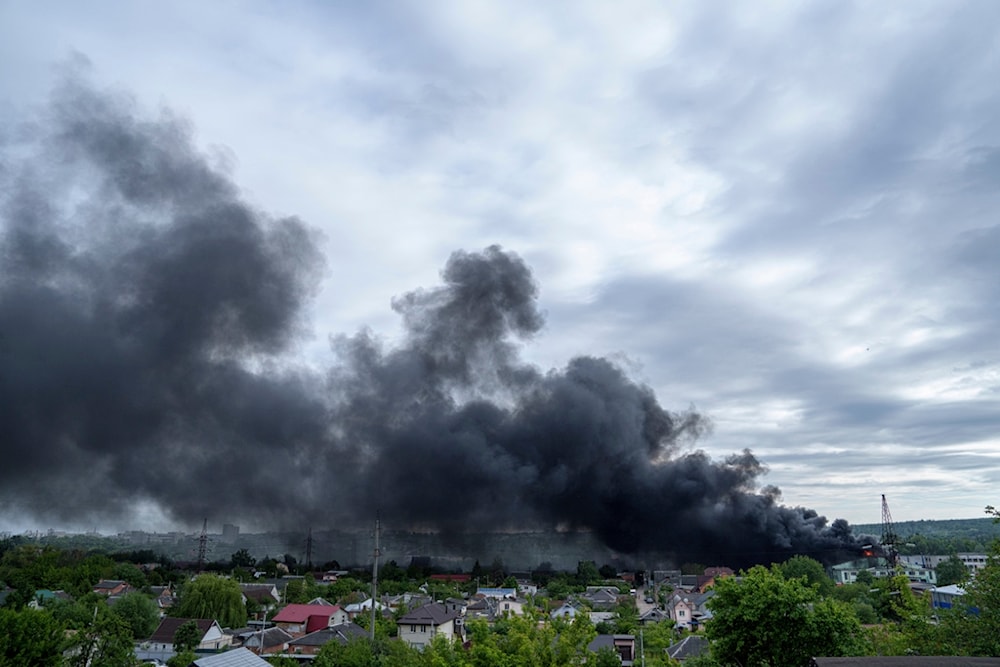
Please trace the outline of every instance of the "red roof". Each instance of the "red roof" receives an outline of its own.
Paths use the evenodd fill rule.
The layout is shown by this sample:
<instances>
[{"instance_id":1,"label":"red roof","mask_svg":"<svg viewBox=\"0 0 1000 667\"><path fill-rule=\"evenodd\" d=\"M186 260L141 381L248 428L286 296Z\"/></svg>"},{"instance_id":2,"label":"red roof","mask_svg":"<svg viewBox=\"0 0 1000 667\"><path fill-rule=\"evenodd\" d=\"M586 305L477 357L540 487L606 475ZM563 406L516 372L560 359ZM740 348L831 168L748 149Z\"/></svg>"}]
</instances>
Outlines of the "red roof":
<instances>
[{"instance_id":1,"label":"red roof","mask_svg":"<svg viewBox=\"0 0 1000 667\"><path fill-rule=\"evenodd\" d=\"M277 623L307 623L307 629L312 630L328 626L329 618L339 610L340 606L301 604L289 604L280 611L272 620Z\"/></svg>"}]
</instances>

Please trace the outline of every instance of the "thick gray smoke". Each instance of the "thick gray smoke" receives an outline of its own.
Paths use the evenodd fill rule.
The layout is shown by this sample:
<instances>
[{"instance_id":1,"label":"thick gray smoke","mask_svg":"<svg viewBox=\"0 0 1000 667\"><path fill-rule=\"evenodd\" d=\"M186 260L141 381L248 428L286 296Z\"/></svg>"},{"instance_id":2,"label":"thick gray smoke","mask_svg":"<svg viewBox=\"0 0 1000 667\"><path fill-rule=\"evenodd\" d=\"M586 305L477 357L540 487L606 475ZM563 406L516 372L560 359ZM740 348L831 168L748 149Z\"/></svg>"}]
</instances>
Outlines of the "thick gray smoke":
<instances>
[{"instance_id":1,"label":"thick gray smoke","mask_svg":"<svg viewBox=\"0 0 1000 667\"><path fill-rule=\"evenodd\" d=\"M290 365L303 310L323 268L314 231L297 219L276 219L246 204L233 182L194 147L187 125L169 114L146 118L129 97L97 90L72 76L37 123L3 145L0 188L0 505L6 512L81 522L129 513L145 501L194 526L204 516L265 518L278 526L337 526L370 519L377 507L390 525L437 530L447 534L526 528L590 530L614 550L741 565L803 552L822 558L856 547L847 525L777 503L775 490L755 491L764 468L748 450L719 463L687 446L707 428L700 414L667 412L651 391L607 359L579 356L562 369L543 372L519 360L518 347L544 326L532 273L518 257L497 247L453 254L442 271L443 285L410 293L392 302L408 332L402 344L388 347L370 332L335 338L332 371L321 377Z\"/></svg>"}]
</instances>

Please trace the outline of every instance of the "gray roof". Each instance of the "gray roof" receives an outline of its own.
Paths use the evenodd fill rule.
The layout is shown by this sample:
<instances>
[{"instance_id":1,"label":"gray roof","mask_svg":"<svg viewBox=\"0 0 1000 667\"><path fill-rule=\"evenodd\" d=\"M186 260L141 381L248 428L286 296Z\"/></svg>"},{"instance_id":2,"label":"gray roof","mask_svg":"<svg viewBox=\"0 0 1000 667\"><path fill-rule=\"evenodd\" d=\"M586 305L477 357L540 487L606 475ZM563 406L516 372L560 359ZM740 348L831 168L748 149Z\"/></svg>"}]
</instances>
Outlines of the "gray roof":
<instances>
[{"instance_id":1,"label":"gray roof","mask_svg":"<svg viewBox=\"0 0 1000 667\"><path fill-rule=\"evenodd\" d=\"M247 647L258 648L261 642L261 637L263 633L263 644L265 648L281 645L295 638L283 629L278 627L266 628L262 634L259 630L251 633L245 638L243 644Z\"/></svg>"},{"instance_id":2,"label":"gray roof","mask_svg":"<svg viewBox=\"0 0 1000 667\"><path fill-rule=\"evenodd\" d=\"M191 665L198 667L271 667L269 663L263 659L255 655L247 649L240 648L213 655L198 658Z\"/></svg>"},{"instance_id":3,"label":"gray roof","mask_svg":"<svg viewBox=\"0 0 1000 667\"><path fill-rule=\"evenodd\" d=\"M290 647L295 646L322 646L332 641L336 641L342 644L347 644L352 638L360 638L368 636L367 630L354 623L345 623L316 631L294 640L288 642Z\"/></svg>"},{"instance_id":4,"label":"gray roof","mask_svg":"<svg viewBox=\"0 0 1000 667\"><path fill-rule=\"evenodd\" d=\"M669 619L669 614L657 607L653 607L639 617L639 621L647 621L656 622Z\"/></svg>"},{"instance_id":5,"label":"gray roof","mask_svg":"<svg viewBox=\"0 0 1000 667\"><path fill-rule=\"evenodd\" d=\"M587 649L592 652L598 652L601 648L608 647L614 649L616 648L615 640L625 640L634 642L635 638L632 634L599 634L588 644Z\"/></svg>"},{"instance_id":6,"label":"gray roof","mask_svg":"<svg viewBox=\"0 0 1000 667\"><path fill-rule=\"evenodd\" d=\"M431 603L415 609L398 619L397 624L400 625L406 624L421 625L440 625L458 617L457 613L449 611L442 603Z\"/></svg>"},{"instance_id":7,"label":"gray roof","mask_svg":"<svg viewBox=\"0 0 1000 667\"><path fill-rule=\"evenodd\" d=\"M682 660L701 655L707 652L709 648L709 641L705 638L699 635L690 635L679 642L668 647L666 652L671 659Z\"/></svg>"},{"instance_id":8,"label":"gray roof","mask_svg":"<svg viewBox=\"0 0 1000 667\"><path fill-rule=\"evenodd\" d=\"M158 643L172 644L174 636L181 625L193 620L201 633L199 640L204 637L216 622L210 619L193 619L173 617L167 617L162 619L159 625L150 638L150 641Z\"/></svg>"}]
</instances>

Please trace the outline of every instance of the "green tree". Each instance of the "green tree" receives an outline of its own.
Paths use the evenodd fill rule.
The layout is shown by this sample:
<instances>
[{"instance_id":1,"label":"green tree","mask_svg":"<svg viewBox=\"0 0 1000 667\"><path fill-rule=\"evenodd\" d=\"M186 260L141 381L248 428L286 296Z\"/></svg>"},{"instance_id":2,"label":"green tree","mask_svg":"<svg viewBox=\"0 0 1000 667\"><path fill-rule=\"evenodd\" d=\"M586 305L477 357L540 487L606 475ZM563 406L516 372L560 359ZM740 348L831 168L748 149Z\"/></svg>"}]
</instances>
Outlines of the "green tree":
<instances>
[{"instance_id":1,"label":"green tree","mask_svg":"<svg viewBox=\"0 0 1000 667\"><path fill-rule=\"evenodd\" d=\"M576 577L578 585L584 586L602 581L599 570L593 561L578 561Z\"/></svg>"},{"instance_id":2,"label":"green tree","mask_svg":"<svg viewBox=\"0 0 1000 667\"><path fill-rule=\"evenodd\" d=\"M97 665L104 667L130 667L135 664L134 644L130 627L122 618L113 613L98 613L91 624L74 635L69 660L70 667L89 667Z\"/></svg>"},{"instance_id":3,"label":"green tree","mask_svg":"<svg viewBox=\"0 0 1000 667\"><path fill-rule=\"evenodd\" d=\"M615 632L621 634L632 634L637 630L639 617L638 610L635 604L634 598L630 598L621 602L616 605L614 618Z\"/></svg>"},{"instance_id":4,"label":"green tree","mask_svg":"<svg viewBox=\"0 0 1000 667\"><path fill-rule=\"evenodd\" d=\"M944 616L943 623L946 632L952 637L958 652L968 655L981 656L1000 656L1000 541L994 541L987 563L963 587L965 591L955 612ZM995 518L995 522L1000 523L1000 512L992 506L987 506L986 512Z\"/></svg>"},{"instance_id":5,"label":"green tree","mask_svg":"<svg viewBox=\"0 0 1000 667\"><path fill-rule=\"evenodd\" d=\"M231 555L230 565L231 569L248 569L253 568L256 564L256 560L249 552L246 548L242 548Z\"/></svg>"},{"instance_id":6,"label":"green tree","mask_svg":"<svg viewBox=\"0 0 1000 667\"><path fill-rule=\"evenodd\" d=\"M834 582L821 563L809 557L801 555L796 555L778 566L778 571L787 579L805 579L809 585L816 586L820 595L825 596L831 594L834 588Z\"/></svg>"},{"instance_id":7,"label":"green tree","mask_svg":"<svg viewBox=\"0 0 1000 667\"><path fill-rule=\"evenodd\" d=\"M968 570L966 566L956 554L952 554L948 559L939 563L935 570L936 578L938 586L945 586L960 583L966 579L968 575Z\"/></svg>"},{"instance_id":8,"label":"green tree","mask_svg":"<svg viewBox=\"0 0 1000 667\"><path fill-rule=\"evenodd\" d=\"M284 592L284 598L286 603L291 603L300 604L308 602L310 598L304 579L293 579L286 584Z\"/></svg>"},{"instance_id":9,"label":"green tree","mask_svg":"<svg viewBox=\"0 0 1000 667\"><path fill-rule=\"evenodd\" d=\"M159 622L159 611L155 602L144 594L136 592L132 592L125 595L114 604L112 612L124 620L131 630L134 639L144 639L149 637L155 630Z\"/></svg>"},{"instance_id":10,"label":"green tree","mask_svg":"<svg viewBox=\"0 0 1000 667\"><path fill-rule=\"evenodd\" d=\"M20 611L5 608L0 610L0 667L20 667L26 665L45 667L62 665L63 628L48 611L27 609Z\"/></svg>"},{"instance_id":11,"label":"green tree","mask_svg":"<svg viewBox=\"0 0 1000 667\"><path fill-rule=\"evenodd\" d=\"M180 625L174 634L173 641L174 648L179 652L195 651L200 642L202 637L202 633L197 624L193 619Z\"/></svg>"},{"instance_id":12,"label":"green tree","mask_svg":"<svg viewBox=\"0 0 1000 667\"><path fill-rule=\"evenodd\" d=\"M376 639L374 644L367 638L356 638L343 645L338 642L329 642L321 648L312 664L316 667L371 667L375 665L384 665L394 667L405 667L422 664L420 652L398 641L385 641Z\"/></svg>"},{"instance_id":13,"label":"green tree","mask_svg":"<svg viewBox=\"0 0 1000 667\"><path fill-rule=\"evenodd\" d=\"M132 563L118 563L114 568L112 575L114 579L125 581L132 587L138 589L142 589L148 585L147 577L141 569Z\"/></svg>"},{"instance_id":14,"label":"green tree","mask_svg":"<svg viewBox=\"0 0 1000 667\"><path fill-rule=\"evenodd\" d=\"M197 659L198 655L192 651L183 651L174 655L174 656L167 660L167 667L189 667L193 661Z\"/></svg>"},{"instance_id":15,"label":"green tree","mask_svg":"<svg viewBox=\"0 0 1000 667\"><path fill-rule=\"evenodd\" d=\"M554 578L549 581L546 586L546 590L550 598L560 600L566 599L570 593L570 589L567 583L562 578Z\"/></svg>"},{"instance_id":16,"label":"green tree","mask_svg":"<svg viewBox=\"0 0 1000 667\"><path fill-rule=\"evenodd\" d=\"M860 625L850 608L843 603L830 599L821 600L815 589L804 584L802 579L786 579L776 570L757 566L742 574L742 578L728 577L715 582L715 595L708 603L714 618L706 627L706 634L713 642L713 655L724 664L751 665L766 665L770 667L802 667L814 655L839 656L859 651L861 632Z\"/></svg>"},{"instance_id":17,"label":"green tree","mask_svg":"<svg viewBox=\"0 0 1000 667\"><path fill-rule=\"evenodd\" d=\"M212 619L218 621L222 626L236 628L244 626L247 620L247 613L242 597L242 592L237 582L214 575L201 575L186 583L181 589L179 602L176 608L176 616L186 618Z\"/></svg>"},{"instance_id":18,"label":"green tree","mask_svg":"<svg viewBox=\"0 0 1000 667\"><path fill-rule=\"evenodd\" d=\"M620 667L621 663L621 660L617 652L612 648L605 646L598 650L595 655L593 663L595 667ZM587 664L590 664L589 660Z\"/></svg>"}]
</instances>

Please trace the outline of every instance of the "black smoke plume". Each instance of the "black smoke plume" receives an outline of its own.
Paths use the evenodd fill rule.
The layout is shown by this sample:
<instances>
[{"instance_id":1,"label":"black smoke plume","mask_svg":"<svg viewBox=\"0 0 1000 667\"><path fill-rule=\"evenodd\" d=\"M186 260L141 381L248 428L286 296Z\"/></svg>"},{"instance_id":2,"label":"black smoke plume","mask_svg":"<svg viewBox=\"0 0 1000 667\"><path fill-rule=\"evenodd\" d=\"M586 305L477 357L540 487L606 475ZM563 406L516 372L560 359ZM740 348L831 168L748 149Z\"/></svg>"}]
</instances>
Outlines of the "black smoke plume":
<instances>
[{"instance_id":1,"label":"black smoke plume","mask_svg":"<svg viewBox=\"0 0 1000 667\"><path fill-rule=\"evenodd\" d=\"M498 247L453 254L442 271L442 286L408 293L391 304L406 325L404 342L389 347L370 331L334 338L331 371L323 376L292 363L298 337L307 327L301 316L323 270L316 231L294 218L275 218L248 205L224 171L196 149L187 123L166 112L151 118L127 95L97 89L71 74L36 123L6 136L0 168L0 505L6 513L81 523L130 515L141 503L156 505L176 519L196 526L204 516L255 517L278 527L347 525L369 520L378 507L388 524L459 536L468 531L547 529L590 531L617 552L742 565L804 553L826 560L858 549L845 521L828 522L811 510L781 506L775 488L756 491L764 467L748 450L717 463L689 446L707 429L707 421L694 411L675 413L662 408L653 392L607 359L583 356L546 373L521 361L518 348L543 328L537 286L525 262Z\"/></svg>"}]
</instances>

